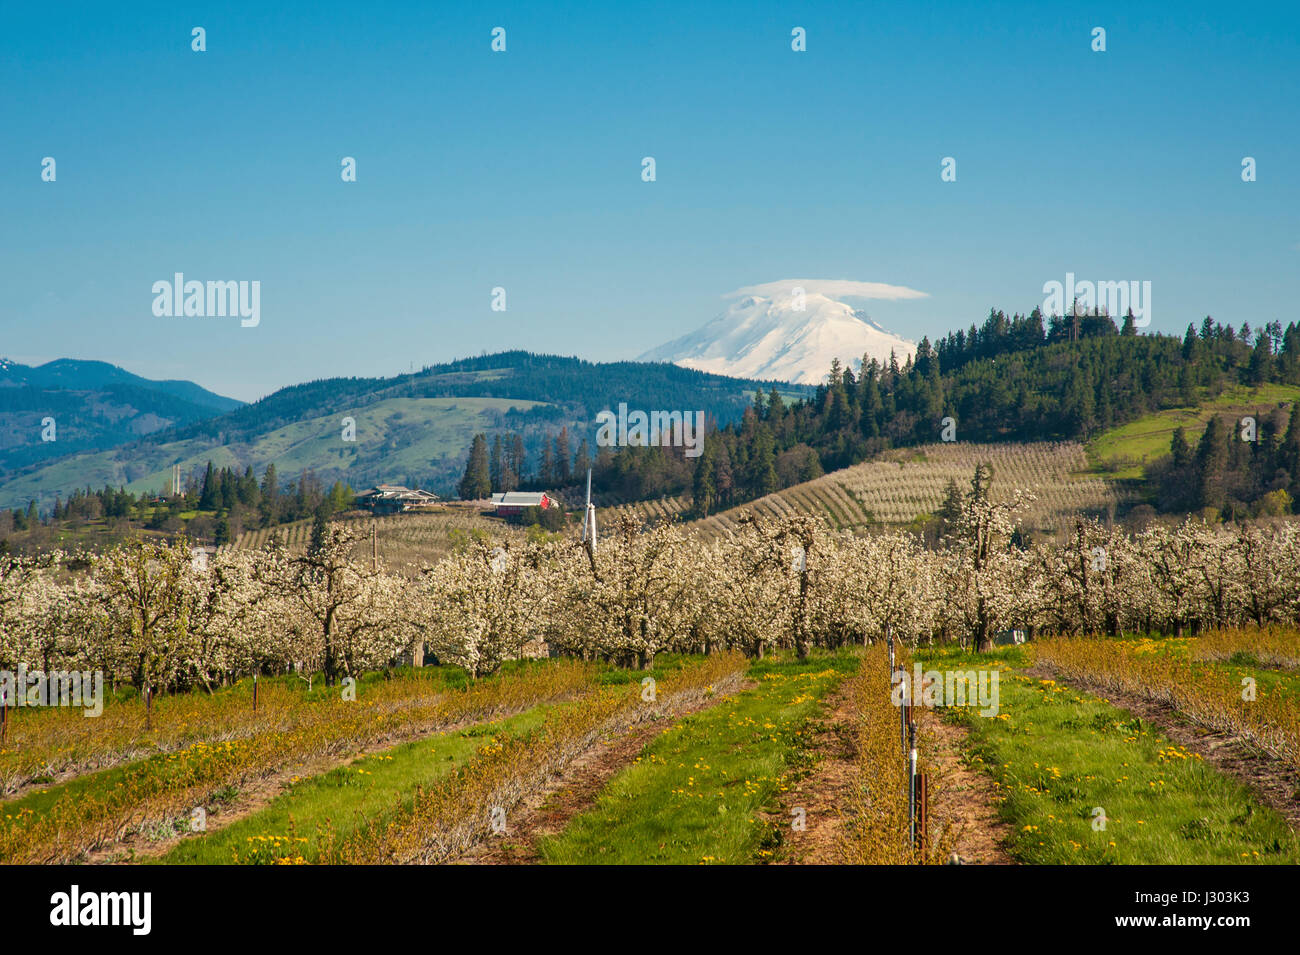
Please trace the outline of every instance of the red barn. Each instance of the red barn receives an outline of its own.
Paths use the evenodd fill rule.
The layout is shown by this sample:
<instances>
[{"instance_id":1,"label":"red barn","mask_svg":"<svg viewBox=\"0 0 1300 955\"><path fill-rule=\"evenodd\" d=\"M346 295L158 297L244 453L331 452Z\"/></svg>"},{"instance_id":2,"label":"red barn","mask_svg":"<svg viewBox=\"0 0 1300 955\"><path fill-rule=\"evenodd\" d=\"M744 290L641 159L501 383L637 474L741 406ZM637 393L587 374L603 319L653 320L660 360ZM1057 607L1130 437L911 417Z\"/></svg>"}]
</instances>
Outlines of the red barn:
<instances>
[{"instance_id":1,"label":"red barn","mask_svg":"<svg viewBox=\"0 0 1300 955\"><path fill-rule=\"evenodd\" d=\"M492 495L492 501L494 508L494 515L502 517L519 517L527 507L535 507L547 509L558 505L546 492L505 492Z\"/></svg>"}]
</instances>

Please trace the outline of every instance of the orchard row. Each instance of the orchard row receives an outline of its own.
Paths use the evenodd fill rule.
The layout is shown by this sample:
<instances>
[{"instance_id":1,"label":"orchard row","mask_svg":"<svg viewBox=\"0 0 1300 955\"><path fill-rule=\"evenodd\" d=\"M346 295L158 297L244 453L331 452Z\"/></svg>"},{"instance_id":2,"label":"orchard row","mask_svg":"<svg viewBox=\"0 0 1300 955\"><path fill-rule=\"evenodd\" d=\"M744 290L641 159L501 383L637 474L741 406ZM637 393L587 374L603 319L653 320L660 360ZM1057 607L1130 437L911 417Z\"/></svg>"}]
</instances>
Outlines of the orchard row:
<instances>
[{"instance_id":1,"label":"orchard row","mask_svg":"<svg viewBox=\"0 0 1300 955\"><path fill-rule=\"evenodd\" d=\"M781 646L799 651L875 641L888 632L915 643L951 639L985 650L1000 630L1021 629L1046 633L1177 633L1249 624L1300 623L1300 531L1294 523L1229 527L1193 522L1131 534L1082 519L1063 540L1028 545L1014 530L1022 500L991 502L977 478L950 535L933 550L908 533L856 534L832 531L815 518L748 516L721 537L706 541L672 524L648 527L621 516L591 548L574 540L490 542L472 540L413 579L390 572L370 555L355 524L335 522L301 554L274 541L262 550L221 553L204 565L194 563L187 545L136 541L99 555L58 555L0 563L0 669L103 671L108 681L147 690L213 687L249 672L323 674L326 682L430 654L482 677L510 658L548 652L647 668L661 651L710 652L733 648L754 657Z\"/></svg>"}]
</instances>

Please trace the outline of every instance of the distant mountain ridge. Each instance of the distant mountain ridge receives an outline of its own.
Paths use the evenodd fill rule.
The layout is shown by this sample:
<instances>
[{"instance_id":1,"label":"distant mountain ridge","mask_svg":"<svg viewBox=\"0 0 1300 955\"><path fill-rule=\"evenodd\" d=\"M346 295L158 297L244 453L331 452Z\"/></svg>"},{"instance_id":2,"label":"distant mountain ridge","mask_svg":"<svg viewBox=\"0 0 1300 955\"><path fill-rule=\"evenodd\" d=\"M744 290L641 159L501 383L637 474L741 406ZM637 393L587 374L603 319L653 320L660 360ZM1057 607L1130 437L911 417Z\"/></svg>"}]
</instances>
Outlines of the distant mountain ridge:
<instances>
[{"instance_id":1,"label":"distant mountain ridge","mask_svg":"<svg viewBox=\"0 0 1300 955\"><path fill-rule=\"evenodd\" d=\"M216 394L188 380L152 380L134 374L114 365L102 361L73 359L57 359L38 366L28 366L0 357L0 387L30 386L40 388L58 388L70 390L95 390L111 385L127 385L172 395L197 406L210 408L217 413L225 413L243 405L242 401Z\"/></svg>"},{"instance_id":2,"label":"distant mountain ridge","mask_svg":"<svg viewBox=\"0 0 1300 955\"><path fill-rule=\"evenodd\" d=\"M140 440L150 434L232 411L243 403L217 394L188 381L152 381L105 362L60 359L35 367L0 358L0 475L79 452L101 450Z\"/></svg>"},{"instance_id":3,"label":"distant mountain ridge","mask_svg":"<svg viewBox=\"0 0 1300 955\"><path fill-rule=\"evenodd\" d=\"M602 363L517 351L464 359L389 378L332 378L286 387L262 399L219 415L204 414L141 434L115 447L71 449L81 451L0 475L0 507L24 506L34 498L42 508L75 488L125 485L136 494L164 488L174 463L188 476L212 460L217 467L254 468L259 477L268 463L275 463L282 482L310 471L326 483L341 479L358 488L382 481L419 486L450 494L463 468L465 452L475 432L519 431L534 462L546 435L567 426L574 444L586 436L594 455L595 413L625 401L633 409L698 411L723 424L739 420L756 390L771 391L772 383L717 376L672 365L629 362ZM357 441L342 441L343 418L354 419ZM804 394L809 390L785 386L786 394ZM39 432L39 415L31 421Z\"/></svg>"}]
</instances>

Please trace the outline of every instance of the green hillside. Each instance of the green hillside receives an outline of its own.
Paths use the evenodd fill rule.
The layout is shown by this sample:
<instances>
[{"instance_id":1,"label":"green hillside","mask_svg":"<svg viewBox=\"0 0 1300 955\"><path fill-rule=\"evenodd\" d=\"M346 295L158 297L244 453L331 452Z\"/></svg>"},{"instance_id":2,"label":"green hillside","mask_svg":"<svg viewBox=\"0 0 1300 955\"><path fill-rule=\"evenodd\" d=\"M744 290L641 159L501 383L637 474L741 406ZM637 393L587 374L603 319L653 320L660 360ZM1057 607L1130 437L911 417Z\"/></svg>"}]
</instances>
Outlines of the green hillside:
<instances>
[{"instance_id":1,"label":"green hillside","mask_svg":"<svg viewBox=\"0 0 1300 955\"><path fill-rule=\"evenodd\" d=\"M1143 465L1169 455L1170 443L1175 428L1182 427L1189 443L1195 446L1211 416L1226 414L1237 416L1258 415L1281 404L1289 404L1300 398L1300 386L1270 383L1254 388L1238 386L1196 406L1165 409L1103 432L1085 445L1089 463L1095 470L1107 472L1117 479L1139 480L1143 479Z\"/></svg>"},{"instance_id":2,"label":"green hillside","mask_svg":"<svg viewBox=\"0 0 1300 955\"><path fill-rule=\"evenodd\" d=\"M205 468L209 459L216 467L253 468L258 475L273 461L281 474L298 474L311 469L328 484L338 478L358 488L398 475L425 473L439 463L460 458L474 433L491 426L499 414L530 411L544 403L518 399L474 398L393 398L359 409L340 408L337 414L324 415L276 428L251 440L214 446L209 439L197 438L67 457L35 472L15 478L0 488L0 506L14 507L34 498L39 504L78 487L126 486L133 494L153 492L169 486L172 464L180 464L184 475ZM355 418L356 442L342 441L343 417Z\"/></svg>"},{"instance_id":3,"label":"green hillside","mask_svg":"<svg viewBox=\"0 0 1300 955\"><path fill-rule=\"evenodd\" d=\"M0 462L0 508L24 507L33 499L42 510L76 489L126 486L132 493L152 493L169 486L172 466L181 465L183 479L201 475L208 462L240 471L251 465L259 476L273 462L281 480L293 480L310 469L327 485L338 479L356 488L383 481L421 485L442 494L453 494L473 434L512 432L521 435L530 462L536 462L553 434L566 427L575 446L584 438L594 442L596 412L626 402L631 408L699 410L722 425L739 419L757 389L770 390L771 384L727 378L666 364L622 362L600 364L566 357L511 352L460 360L389 378L331 378L286 387L261 400L218 415L171 425L115 447L72 447L59 440L61 456L5 471ZM356 419L356 443L341 440L344 417ZM813 393L809 387L783 386L791 399Z\"/></svg>"}]
</instances>

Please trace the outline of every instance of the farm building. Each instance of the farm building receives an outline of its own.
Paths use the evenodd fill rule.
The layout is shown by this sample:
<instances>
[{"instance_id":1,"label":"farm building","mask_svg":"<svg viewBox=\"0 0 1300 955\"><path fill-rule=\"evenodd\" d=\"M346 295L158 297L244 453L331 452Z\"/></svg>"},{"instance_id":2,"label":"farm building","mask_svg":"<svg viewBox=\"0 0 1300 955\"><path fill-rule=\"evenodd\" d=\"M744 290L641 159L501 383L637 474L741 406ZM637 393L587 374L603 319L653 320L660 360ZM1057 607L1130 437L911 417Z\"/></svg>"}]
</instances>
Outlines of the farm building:
<instances>
[{"instance_id":1,"label":"farm building","mask_svg":"<svg viewBox=\"0 0 1300 955\"><path fill-rule=\"evenodd\" d=\"M546 509L557 506L557 502L545 492L505 492L492 495L491 501L494 506L494 515L507 518L520 516L527 507L535 507Z\"/></svg>"},{"instance_id":2,"label":"farm building","mask_svg":"<svg viewBox=\"0 0 1300 955\"><path fill-rule=\"evenodd\" d=\"M216 546L206 545L195 545L191 547L191 565L193 570L200 572L208 572L210 558L216 554L217 550Z\"/></svg>"},{"instance_id":3,"label":"farm building","mask_svg":"<svg viewBox=\"0 0 1300 955\"><path fill-rule=\"evenodd\" d=\"M438 502L440 497L429 492L397 485L381 484L355 495L354 502L357 507L368 509L375 513L394 513L423 508Z\"/></svg>"}]
</instances>

